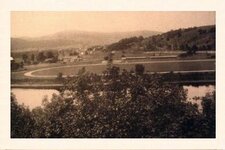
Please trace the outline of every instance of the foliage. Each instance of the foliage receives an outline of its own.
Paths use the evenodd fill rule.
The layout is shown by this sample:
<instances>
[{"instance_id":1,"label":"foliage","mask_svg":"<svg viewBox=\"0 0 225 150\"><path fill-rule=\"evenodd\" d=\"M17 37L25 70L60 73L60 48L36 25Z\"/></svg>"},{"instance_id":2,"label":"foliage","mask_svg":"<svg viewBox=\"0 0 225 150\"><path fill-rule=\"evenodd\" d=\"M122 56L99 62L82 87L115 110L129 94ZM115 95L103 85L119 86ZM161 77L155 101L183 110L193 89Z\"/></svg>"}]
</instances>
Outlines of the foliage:
<instances>
[{"instance_id":1,"label":"foliage","mask_svg":"<svg viewBox=\"0 0 225 150\"><path fill-rule=\"evenodd\" d=\"M43 54L45 53L41 51L41 52L38 53L37 58L38 63L39 62L43 62L46 58L47 57Z\"/></svg>"},{"instance_id":2,"label":"foliage","mask_svg":"<svg viewBox=\"0 0 225 150\"><path fill-rule=\"evenodd\" d=\"M48 50L45 54L45 57L48 58L53 58L54 56L53 52L49 51Z\"/></svg>"},{"instance_id":3,"label":"foliage","mask_svg":"<svg viewBox=\"0 0 225 150\"><path fill-rule=\"evenodd\" d=\"M61 81L63 80L63 73L61 72L60 71L57 75L56 80Z\"/></svg>"},{"instance_id":4,"label":"foliage","mask_svg":"<svg viewBox=\"0 0 225 150\"><path fill-rule=\"evenodd\" d=\"M140 37L136 37L126 38L119 41L108 46L109 51L110 50L116 50L120 51L129 50L136 49L134 50L139 50L143 49L147 51L160 50L181 50L186 51L193 54L198 50L215 50L215 26L213 25L211 26L193 27L191 28L174 30L158 35L151 36L146 38Z\"/></svg>"},{"instance_id":5,"label":"foliage","mask_svg":"<svg viewBox=\"0 0 225 150\"><path fill-rule=\"evenodd\" d=\"M187 102L186 91L180 86L163 82L162 76L158 74L131 73L126 70L120 71L120 68L113 66L106 69L101 76L87 72L83 68L76 77L68 77L64 82L64 86L61 90L61 95L53 95L53 98L49 101L45 99L42 106L34 109L29 113L19 105L20 110L24 110L19 113L15 107L18 107L18 104L13 105L11 112L13 116L24 112L29 115L19 115L16 120L14 116L13 118L12 137L22 136L17 132L28 134L23 137L29 137L32 132L32 137L71 138L138 138L142 137L147 138L175 138L183 137L187 138L210 137L215 137L215 93L212 93L203 98L202 104L203 108L202 112L199 111L196 105ZM26 118L25 122L30 124L24 124L15 128L15 125L21 124L21 120L24 121L24 117ZM30 131L24 133L25 129Z\"/></svg>"},{"instance_id":6,"label":"foliage","mask_svg":"<svg viewBox=\"0 0 225 150\"><path fill-rule=\"evenodd\" d=\"M32 137L33 128L34 124L34 122L32 118L32 115L29 109L23 105L19 105L16 100L14 95L12 93L11 95L11 137L18 138L27 138Z\"/></svg>"},{"instance_id":7,"label":"foliage","mask_svg":"<svg viewBox=\"0 0 225 150\"><path fill-rule=\"evenodd\" d=\"M16 61L11 61L11 70L14 71L19 69L20 68L20 64L15 62Z\"/></svg>"},{"instance_id":8,"label":"foliage","mask_svg":"<svg viewBox=\"0 0 225 150\"><path fill-rule=\"evenodd\" d=\"M108 46L108 49L113 50L121 50L130 48L133 44L133 43L140 42L145 39L141 36L138 37L135 37L125 38L116 43L114 43Z\"/></svg>"},{"instance_id":9,"label":"foliage","mask_svg":"<svg viewBox=\"0 0 225 150\"><path fill-rule=\"evenodd\" d=\"M203 115L202 122L205 123L201 125L203 126L202 129L204 131L202 131L205 135L207 137L214 136L215 138L215 131L216 123L215 125L216 121L215 118L216 113L215 98L215 92L211 93L209 93L204 97L202 102L203 110Z\"/></svg>"},{"instance_id":10,"label":"foliage","mask_svg":"<svg viewBox=\"0 0 225 150\"><path fill-rule=\"evenodd\" d=\"M135 71L137 75L142 75L143 74L145 70L144 66L140 64L136 64L135 67Z\"/></svg>"},{"instance_id":11,"label":"foliage","mask_svg":"<svg viewBox=\"0 0 225 150\"><path fill-rule=\"evenodd\" d=\"M22 57L23 61L26 63L28 58L27 54L23 54Z\"/></svg>"},{"instance_id":12,"label":"foliage","mask_svg":"<svg viewBox=\"0 0 225 150\"><path fill-rule=\"evenodd\" d=\"M33 54L31 54L31 61L33 61L34 63L35 59L35 55Z\"/></svg>"}]
</instances>

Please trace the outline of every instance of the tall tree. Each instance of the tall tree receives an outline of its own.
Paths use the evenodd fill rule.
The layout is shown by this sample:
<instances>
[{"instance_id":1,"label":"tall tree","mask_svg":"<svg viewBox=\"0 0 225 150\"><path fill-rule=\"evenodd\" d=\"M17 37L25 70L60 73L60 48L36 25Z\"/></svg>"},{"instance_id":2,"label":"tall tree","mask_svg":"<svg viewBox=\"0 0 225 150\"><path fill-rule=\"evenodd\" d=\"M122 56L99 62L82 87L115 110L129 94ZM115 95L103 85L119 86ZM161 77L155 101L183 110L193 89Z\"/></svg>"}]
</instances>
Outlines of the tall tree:
<instances>
[{"instance_id":1,"label":"tall tree","mask_svg":"<svg viewBox=\"0 0 225 150\"><path fill-rule=\"evenodd\" d=\"M39 52L37 56L37 61L39 62L43 62L46 58L44 54L44 52Z\"/></svg>"},{"instance_id":2,"label":"tall tree","mask_svg":"<svg viewBox=\"0 0 225 150\"><path fill-rule=\"evenodd\" d=\"M27 63L28 57L28 55L27 54L23 54L22 57L23 61L26 63Z\"/></svg>"}]
</instances>

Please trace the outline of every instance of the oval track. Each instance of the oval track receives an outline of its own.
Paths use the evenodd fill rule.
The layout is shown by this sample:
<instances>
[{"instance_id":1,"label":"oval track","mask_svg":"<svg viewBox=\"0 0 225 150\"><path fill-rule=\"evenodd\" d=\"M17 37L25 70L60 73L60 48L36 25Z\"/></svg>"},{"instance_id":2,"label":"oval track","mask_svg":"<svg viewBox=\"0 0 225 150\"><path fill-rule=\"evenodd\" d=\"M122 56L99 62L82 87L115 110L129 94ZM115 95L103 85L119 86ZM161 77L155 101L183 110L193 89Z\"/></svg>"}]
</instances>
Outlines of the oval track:
<instances>
[{"instance_id":1,"label":"oval track","mask_svg":"<svg viewBox=\"0 0 225 150\"><path fill-rule=\"evenodd\" d=\"M135 64L142 64L145 66L145 70L151 72L156 72L163 73L172 71L175 72L205 72L214 71L215 69L215 60L213 59L205 59L203 60L178 60L158 61L139 62L119 63L115 63L114 66L119 66L121 70L124 69L130 70L135 68ZM106 65L102 64L85 64L83 65L71 65L54 67L44 68L31 71L25 73L24 75L29 77L50 78L56 77L59 72L61 72L66 76L70 75L71 76L75 75L78 71L80 68L85 67L87 71L99 74L106 69Z\"/></svg>"}]
</instances>

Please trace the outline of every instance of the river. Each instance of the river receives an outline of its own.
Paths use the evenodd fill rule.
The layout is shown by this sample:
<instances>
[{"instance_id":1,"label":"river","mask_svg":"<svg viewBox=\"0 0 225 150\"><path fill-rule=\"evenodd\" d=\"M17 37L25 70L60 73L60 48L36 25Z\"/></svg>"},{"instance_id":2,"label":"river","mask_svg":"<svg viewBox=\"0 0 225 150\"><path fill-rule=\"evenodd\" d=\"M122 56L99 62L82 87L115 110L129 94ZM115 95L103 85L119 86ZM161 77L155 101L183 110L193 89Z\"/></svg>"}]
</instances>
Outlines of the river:
<instances>
[{"instance_id":1,"label":"river","mask_svg":"<svg viewBox=\"0 0 225 150\"><path fill-rule=\"evenodd\" d=\"M45 98L45 97L49 99L53 98L52 97L52 94L59 94L59 91L52 89L27 89L17 88L13 88L12 91L13 94L15 95L17 100L19 104L23 104L27 106L29 106L30 109L32 109L38 106L41 106L43 98Z\"/></svg>"},{"instance_id":2,"label":"river","mask_svg":"<svg viewBox=\"0 0 225 150\"><path fill-rule=\"evenodd\" d=\"M38 106L41 106L43 98L48 97L46 98L50 99L52 98L52 94L58 94L60 93L56 90L52 89L26 89L18 88L14 88L13 87L12 92L16 97L17 100L19 104L23 104L27 106L29 106L30 109L32 109ZM213 85L205 86L205 85L203 86L183 86L185 90L186 89L188 90L187 95L188 101L190 101L199 105L199 106L201 110L201 104L200 106L201 100L195 100L196 97L202 97L206 95L206 93L211 92L215 90L215 86Z\"/></svg>"},{"instance_id":3,"label":"river","mask_svg":"<svg viewBox=\"0 0 225 150\"><path fill-rule=\"evenodd\" d=\"M187 101L189 101L193 103L196 103L197 104L199 109L202 110L201 101L202 101L201 97L205 96L208 93L210 93L214 91L215 89L215 85L211 85L205 86L206 85L202 86L183 86L183 88L187 90Z\"/></svg>"}]
</instances>

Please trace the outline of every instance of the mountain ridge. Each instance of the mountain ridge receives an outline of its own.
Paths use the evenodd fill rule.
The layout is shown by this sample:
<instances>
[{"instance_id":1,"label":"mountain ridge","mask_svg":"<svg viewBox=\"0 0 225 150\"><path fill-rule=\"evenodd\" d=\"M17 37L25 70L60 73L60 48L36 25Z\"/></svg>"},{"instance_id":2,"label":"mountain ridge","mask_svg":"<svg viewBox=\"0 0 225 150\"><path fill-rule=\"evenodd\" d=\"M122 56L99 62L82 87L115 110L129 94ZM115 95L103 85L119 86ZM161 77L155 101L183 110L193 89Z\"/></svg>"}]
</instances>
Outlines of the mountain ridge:
<instances>
[{"instance_id":1,"label":"mountain ridge","mask_svg":"<svg viewBox=\"0 0 225 150\"><path fill-rule=\"evenodd\" d=\"M96 45L106 45L119 41L120 39L132 36L142 36L146 37L158 34L161 33L156 31L140 30L141 31L121 32L116 32L112 33L104 32L81 31L63 31L52 34L46 35L47 36L33 37L11 37L11 50L14 51L28 50L39 49L50 49L67 47L84 48L85 48Z\"/></svg>"}]
</instances>

